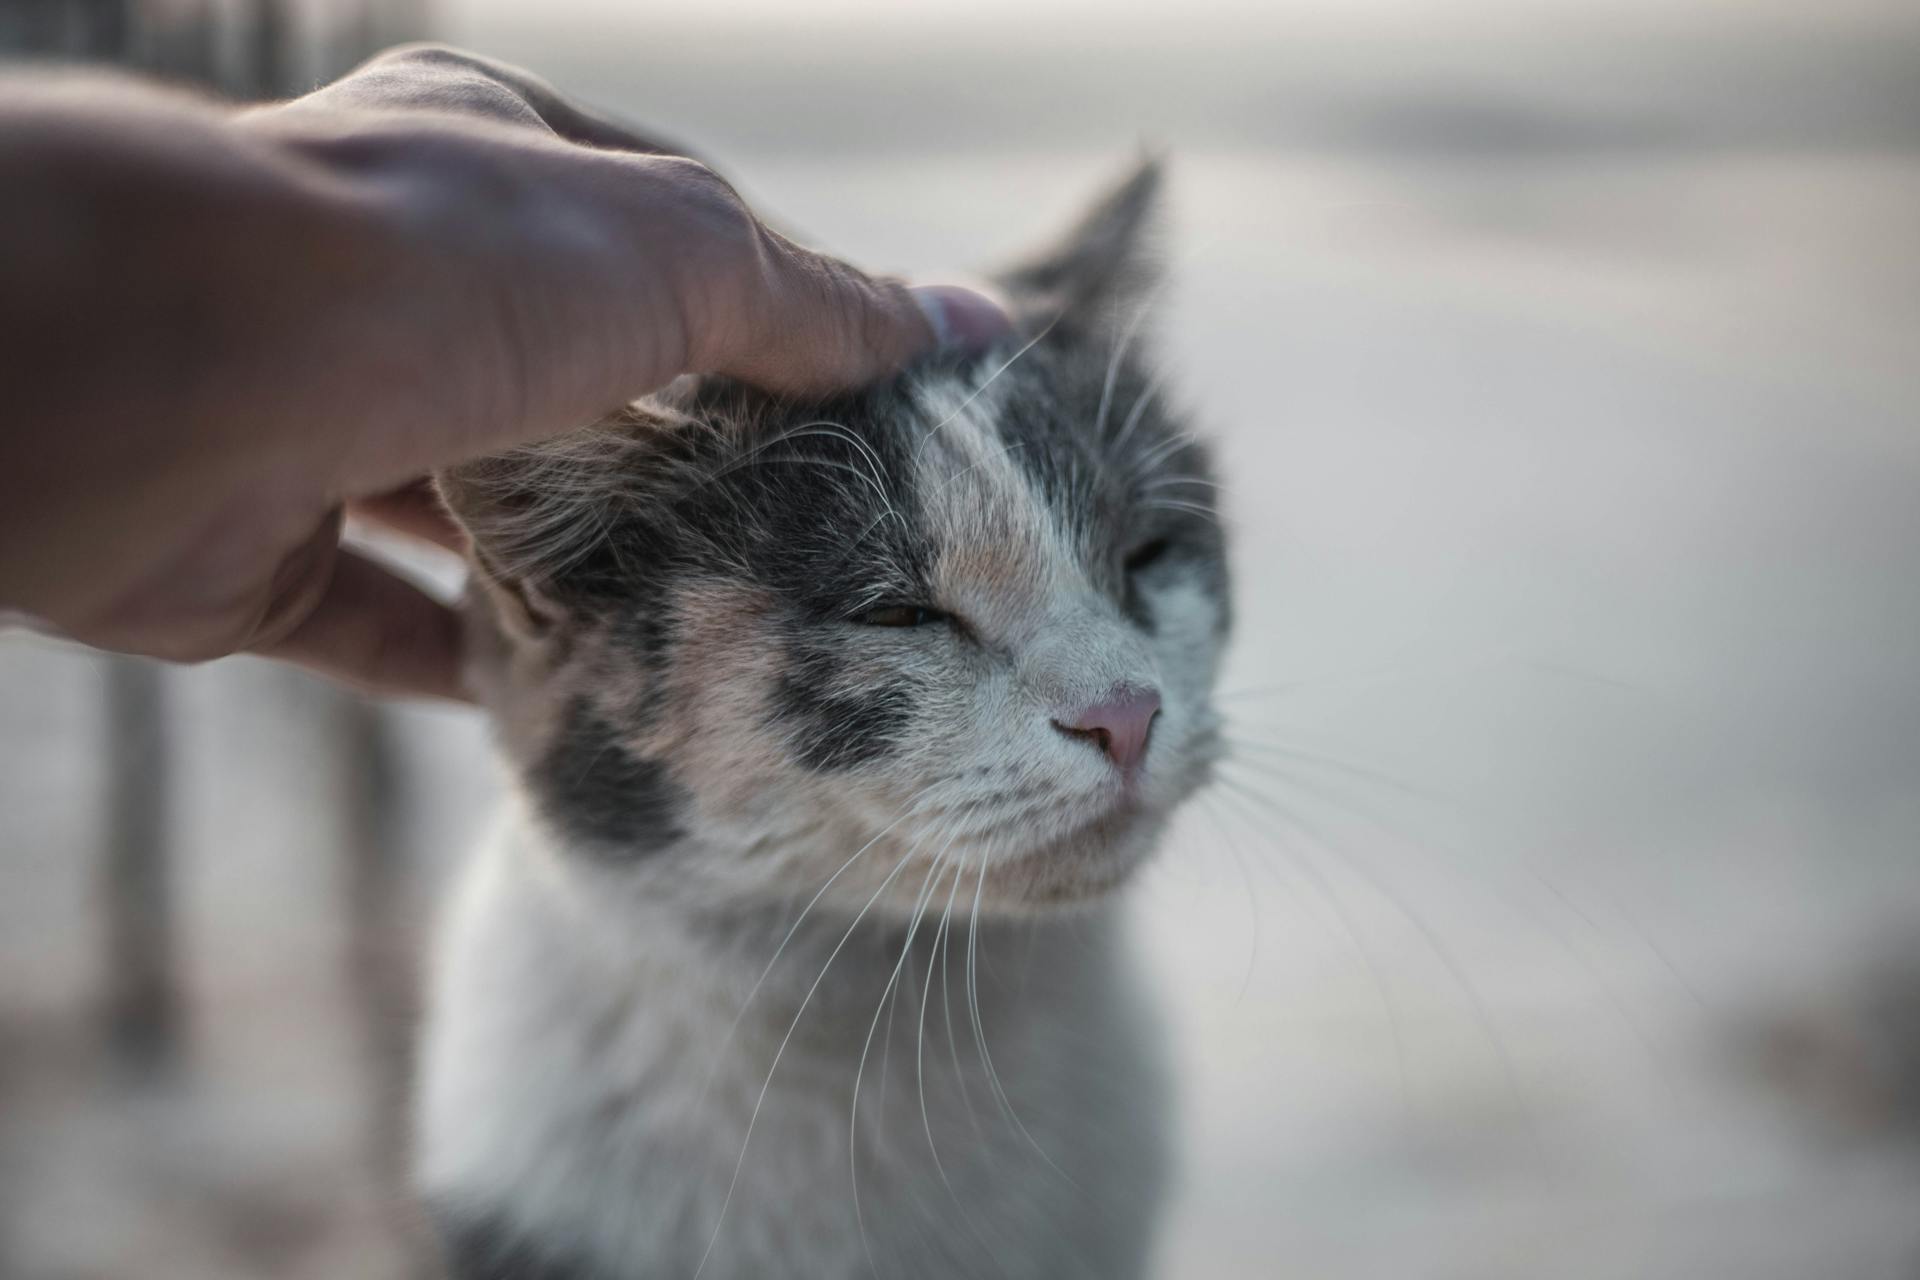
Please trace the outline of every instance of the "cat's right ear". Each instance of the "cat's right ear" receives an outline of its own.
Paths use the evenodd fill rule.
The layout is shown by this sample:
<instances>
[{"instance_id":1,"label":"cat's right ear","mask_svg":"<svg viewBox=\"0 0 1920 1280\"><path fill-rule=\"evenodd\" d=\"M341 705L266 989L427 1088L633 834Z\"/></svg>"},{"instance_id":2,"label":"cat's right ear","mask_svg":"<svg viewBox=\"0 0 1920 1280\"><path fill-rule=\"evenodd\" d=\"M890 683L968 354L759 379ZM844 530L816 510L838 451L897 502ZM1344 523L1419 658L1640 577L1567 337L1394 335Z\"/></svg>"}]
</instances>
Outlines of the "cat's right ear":
<instances>
[{"instance_id":1,"label":"cat's right ear","mask_svg":"<svg viewBox=\"0 0 1920 1280\"><path fill-rule=\"evenodd\" d=\"M1148 154L1129 174L1098 197L1070 230L1047 245L995 274L992 280L1005 292L1018 326L1033 334L1049 326L1070 332L1102 334L1129 326L1152 300L1162 281L1158 244L1164 168L1159 158Z\"/></svg>"},{"instance_id":2,"label":"cat's right ear","mask_svg":"<svg viewBox=\"0 0 1920 1280\"><path fill-rule=\"evenodd\" d=\"M469 537L471 571L504 629L517 640L539 641L561 627L575 608L579 576L625 507L640 499L633 491L635 453L647 447L647 435L670 427L675 415L636 403L594 426L469 462L436 474L435 483L444 505Z\"/></svg>"}]
</instances>

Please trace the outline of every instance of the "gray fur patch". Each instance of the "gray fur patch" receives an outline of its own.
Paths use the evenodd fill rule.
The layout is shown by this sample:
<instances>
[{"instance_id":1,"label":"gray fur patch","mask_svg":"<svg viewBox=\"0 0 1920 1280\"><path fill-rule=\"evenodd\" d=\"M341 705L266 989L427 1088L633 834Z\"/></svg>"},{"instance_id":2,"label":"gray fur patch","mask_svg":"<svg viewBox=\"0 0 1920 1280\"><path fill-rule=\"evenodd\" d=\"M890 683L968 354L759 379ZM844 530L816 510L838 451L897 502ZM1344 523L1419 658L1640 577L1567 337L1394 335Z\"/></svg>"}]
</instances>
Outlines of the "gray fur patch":
<instances>
[{"instance_id":1,"label":"gray fur patch","mask_svg":"<svg viewBox=\"0 0 1920 1280\"><path fill-rule=\"evenodd\" d=\"M772 703L776 721L795 732L794 751L803 766L818 771L844 769L882 758L899 740L913 714L916 704L908 685L899 681L880 683L866 689L850 690L836 679L840 666L830 648L795 646Z\"/></svg>"},{"instance_id":2,"label":"gray fur patch","mask_svg":"<svg viewBox=\"0 0 1920 1280\"><path fill-rule=\"evenodd\" d=\"M580 1257L539 1245L509 1226L502 1215L451 1210L439 1206L432 1212L442 1243L449 1280L610 1280L605 1273Z\"/></svg>"},{"instance_id":3,"label":"gray fur patch","mask_svg":"<svg viewBox=\"0 0 1920 1280\"><path fill-rule=\"evenodd\" d=\"M582 697L571 702L547 750L528 772L528 781L542 813L555 827L614 857L639 857L677 842L685 833L681 824L690 798L661 762L635 756L624 743L620 732Z\"/></svg>"}]
</instances>

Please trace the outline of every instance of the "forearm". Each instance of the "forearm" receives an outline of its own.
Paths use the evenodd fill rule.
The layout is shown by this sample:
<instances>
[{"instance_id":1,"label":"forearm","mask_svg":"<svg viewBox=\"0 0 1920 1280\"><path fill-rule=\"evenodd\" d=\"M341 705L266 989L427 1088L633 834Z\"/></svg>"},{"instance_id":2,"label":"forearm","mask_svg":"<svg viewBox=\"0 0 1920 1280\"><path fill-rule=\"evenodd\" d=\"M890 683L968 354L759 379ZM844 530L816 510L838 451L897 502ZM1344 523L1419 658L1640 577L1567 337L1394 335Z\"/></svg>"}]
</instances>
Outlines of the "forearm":
<instances>
[{"instance_id":1,"label":"forearm","mask_svg":"<svg viewBox=\"0 0 1920 1280\"><path fill-rule=\"evenodd\" d=\"M383 313L376 304L404 260L389 226L359 191L278 144L238 127L229 109L135 84L88 77L15 85L0 98L0 330L0 602L59 617L73 596L113 585L94 581L153 520L193 520L196 506L314 464L317 453L302 449L303 429L325 425L303 407L341 412L341 390L385 381L385 404L405 375L370 324L356 328L353 316Z\"/></svg>"}]
</instances>

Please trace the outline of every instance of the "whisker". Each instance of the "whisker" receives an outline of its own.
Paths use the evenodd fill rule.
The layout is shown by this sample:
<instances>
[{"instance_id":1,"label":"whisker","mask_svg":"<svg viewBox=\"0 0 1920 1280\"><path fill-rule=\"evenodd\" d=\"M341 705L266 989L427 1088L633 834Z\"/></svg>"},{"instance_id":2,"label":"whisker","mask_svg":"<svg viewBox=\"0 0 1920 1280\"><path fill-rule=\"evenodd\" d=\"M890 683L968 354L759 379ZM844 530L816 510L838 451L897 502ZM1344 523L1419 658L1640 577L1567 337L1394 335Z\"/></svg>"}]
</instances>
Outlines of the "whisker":
<instances>
[{"instance_id":1,"label":"whisker","mask_svg":"<svg viewBox=\"0 0 1920 1280\"><path fill-rule=\"evenodd\" d=\"M1312 846L1335 858L1357 875L1419 933L1429 950L1467 1000L1473 1016L1489 1042L1507 1086L1518 1105L1537 1157L1544 1163L1547 1154L1530 1096L1523 1087L1517 1064L1483 996L1452 951L1422 915L1410 908L1403 896L1350 851L1337 850L1315 827L1272 797L1223 777L1219 780L1260 805L1303 836Z\"/></svg>"},{"instance_id":2,"label":"whisker","mask_svg":"<svg viewBox=\"0 0 1920 1280\"><path fill-rule=\"evenodd\" d=\"M887 473L884 463L869 445L843 424L826 420L817 420L798 424L781 431L705 474L695 488L702 487L738 470L756 463L766 452L780 445L811 436L823 436L847 443L869 460L874 470L873 478L877 484Z\"/></svg>"},{"instance_id":3,"label":"whisker","mask_svg":"<svg viewBox=\"0 0 1920 1280\"><path fill-rule=\"evenodd\" d=\"M878 1107L881 1116L885 1117L895 1016L899 1000L899 990L894 988L891 995L882 994L887 1013L887 1027L882 1039L883 1051L880 1092ZM876 1134L876 1148L882 1145L880 1134Z\"/></svg>"},{"instance_id":4,"label":"whisker","mask_svg":"<svg viewBox=\"0 0 1920 1280\"><path fill-rule=\"evenodd\" d=\"M1665 952L1642 929L1615 897L1603 894L1616 915L1640 943L1649 952L1694 1004L1703 1010L1709 1007L1705 999ZM1534 875L1573 914L1597 935L1604 936L1607 932L1593 916L1582 908L1556 884L1535 870Z\"/></svg>"},{"instance_id":5,"label":"whisker","mask_svg":"<svg viewBox=\"0 0 1920 1280\"><path fill-rule=\"evenodd\" d=\"M848 462L832 458L809 457L801 454L784 454L769 457L765 456L755 458L754 465L769 465L778 464L819 467L844 472L851 475L873 490L892 515L898 515L892 509L891 498L873 474Z\"/></svg>"},{"instance_id":6,"label":"whisker","mask_svg":"<svg viewBox=\"0 0 1920 1280\"><path fill-rule=\"evenodd\" d=\"M1168 487L1188 486L1193 487L1202 487L1218 492L1227 491L1227 486L1221 483L1200 477L1186 476L1170 476L1157 478L1139 486L1139 491L1145 493Z\"/></svg>"},{"instance_id":7,"label":"whisker","mask_svg":"<svg viewBox=\"0 0 1920 1280\"><path fill-rule=\"evenodd\" d=\"M1611 894L1604 894L1615 915L1622 921L1640 942L1660 963L1696 1006L1704 1010L1711 1008L1709 1000L1699 991L1666 951L1640 924L1617 897Z\"/></svg>"},{"instance_id":8,"label":"whisker","mask_svg":"<svg viewBox=\"0 0 1920 1280\"><path fill-rule=\"evenodd\" d=\"M983 393L1018 361L1042 341L1059 322L1059 317L1054 317L991 374L950 413L927 431L916 448L915 457L917 461L927 445L935 435L958 418Z\"/></svg>"},{"instance_id":9,"label":"whisker","mask_svg":"<svg viewBox=\"0 0 1920 1280\"><path fill-rule=\"evenodd\" d=\"M773 969L809 914L843 873L885 836L918 812L928 792L923 790L910 801L908 808L872 837L834 871L807 902L782 939L738 1010L722 1040L716 1059L723 1059L731 1044L745 1015ZM704 1101L719 1071L710 1071L695 1106L696 1111Z\"/></svg>"},{"instance_id":10,"label":"whisker","mask_svg":"<svg viewBox=\"0 0 1920 1280\"><path fill-rule=\"evenodd\" d=\"M1236 1001L1236 1005L1243 1003L1250 987L1255 970L1260 947L1261 933L1260 912L1252 878L1245 859L1237 844L1230 839L1216 812L1210 806L1205 812L1233 859L1247 890L1250 921L1250 939L1247 963Z\"/></svg>"},{"instance_id":11,"label":"whisker","mask_svg":"<svg viewBox=\"0 0 1920 1280\"><path fill-rule=\"evenodd\" d=\"M1129 473L1131 479L1136 481L1150 475L1156 467L1182 448L1201 448L1203 443L1191 432L1182 431L1171 434L1150 449L1134 461Z\"/></svg>"},{"instance_id":12,"label":"whisker","mask_svg":"<svg viewBox=\"0 0 1920 1280\"><path fill-rule=\"evenodd\" d=\"M1078 1181L1061 1168L1035 1139L1017 1114L994 1066L986 1040L978 995L977 928L987 869L987 857L983 854L974 900L970 915L966 971L968 996L973 1028L982 1063L987 1075L990 1089L998 1101L1006 1118L1048 1166L1078 1191L1085 1195L1085 1190Z\"/></svg>"},{"instance_id":13,"label":"whisker","mask_svg":"<svg viewBox=\"0 0 1920 1280\"><path fill-rule=\"evenodd\" d=\"M1337 757L1280 742L1258 740L1224 732L1220 737L1233 749L1286 757L1326 768L1357 779L1387 787L1410 798L1431 801L1439 798L1402 777Z\"/></svg>"},{"instance_id":14,"label":"whisker","mask_svg":"<svg viewBox=\"0 0 1920 1280\"><path fill-rule=\"evenodd\" d=\"M1006 456L1012 452L1024 448L1026 442L1015 441L991 452L948 478L939 488L934 491L935 496L943 494L961 479L993 461Z\"/></svg>"},{"instance_id":15,"label":"whisker","mask_svg":"<svg viewBox=\"0 0 1920 1280\"><path fill-rule=\"evenodd\" d=\"M979 1229L951 1181L938 1152L931 1124L925 1089L924 1053L926 1014L929 1003L935 962L940 956L941 938L947 931L958 889L964 875L965 863L961 861L956 863L955 870L947 901L929 955L916 1035L916 1075L923 1126L938 1175L952 1198L970 1232L1002 1271L1006 1270L983 1233Z\"/></svg>"},{"instance_id":16,"label":"whisker","mask_svg":"<svg viewBox=\"0 0 1920 1280\"><path fill-rule=\"evenodd\" d=\"M1551 938L1555 945L1590 979L1632 1038L1639 1042L1670 1095L1672 1088L1667 1065L1650 1033L1634 1015L1623 998L1580 946L1550 916L1530 909L1513 894L1489 886L1489 893L1522 920L1541 927ZM1350 813L1392 837L1417 845L1430 842L1417 840L1376 815L1362 811L1347 798L1334 794L1302 777L1275 769L1270 775L1272 780L1284 783ZM1383 783L1417 798L1429 798L1409 784L1306 752L1304 758L1320 760L1356 773L1365 780ZM1553 885L1530 868L1533 877L1598 932L1598 927ZM1245 767L1254 767L1253 762L1238 760L1230 762ZM1443 852L1458 852L1439 845Z\"/></svg>"},{"instance_id":17,"label":"whisker","mask_svg":"<svg viewBox=\"0 0 1920 1280\"><path fill-rule=\"evenodd\" d=\"M1141 420L1145 410L1162 388L1164 374L1156 372L1147 385L1136 398L1126 419L1111 445L1111 449L1115 456L1119 454Z\"/></svg>"},{"instance_id":18,"label":"whisker","mask_svg":"<svg viewBox=\"0 0 1920 1280\"><path fill-rule=\"evenodd\" d=\"M1414 1117L1414 1099L1409 1059L1396 1002L1391 993L1391 988L1363 934L1329 879L1306 855L1278 843L1273 846L1306 877L1313 892L1328 908L1366 972L1385 1020L1394 1056L1403 1112L1409 1123ZM1237 791L1230 779L1220 778L1219 782ZM1224 802L1227 796L1216 791L1215 798ZM1243 807L1240 811L1244 819L1249 810Z\"/></svg>"},{"instance_id":19,"label":"whisker","mask_svg":"<svg viewBox=\"0 0 1920 1280\"><path fill-rule=\"evenodd\" d=\"M1103 436L1108 413L1120 368L1137 332L1166 287L1162 285L1155 288L1137 310L1116 343L1104 377L1102 393L1095 419L1094 434L1096 439Z\"/></svg>"},{"instance_id":20,"label":"whisker","mask_svg":"<svg viewBox=\"0 0 1920 1280\"><path fill-rule=\"evenodd\" d=\"M1221 518L1218 511L1198 504L1175 499L1149 499L1139 504L1143 509L1170 511L1193 515L1219 525Z\"/></svg>"},{"instance_id":21,"label":"whisker","mask_svg":"<svg viewBox=\"0 0 1920 1280\"><path fill-rule=\"evenodd\" d=\"M1587 973L1595 987L1615 1010L1620 1020L1639 1043L1670 1101L1677 1096L1667 1058L1651 1033L1634 1014L1625 996L1610 982L1599 964L1586 954L1585 950L1566 937L1563 944ZM1596 932L1600 932L1590 919L1576 907L1558 887L1536 871L1532 877L1565 908Z\"/></svg>"},{"instance_id":22,"label":"whisker","mask_svg":"<svg viewBox=\"0 0 1920 1280\"><path fill-rule=\"evenodd\" d=\"M952 933L950 922L944 922L940 941L940 959L943 1008L951 1062L969 1121L983 1148L987 1147L987 1138L972 1104L966 1077L959 1060L958 1041L954 1030L949 993L948 970Z\"/></svg>"},{"instance_id":23,"label":"whisker","mask_svg":"<svg viewBox=\"0 0 1920 1280\"><path fill-rule=\"evenodd\" d=\"M775 1053L767 1075L749 1118L741 1149L711 1235L694 1274L696 1280L702 1273L716 1243L737 1185L758 1116L763 1106L779 1063L811 1001L833 963L866 915L913 856L915 849L909 848L868 900L830 952L819 973L807 990Z\"/></svg>"},{"instance_id":24,"label":"whisker","mask_svg":"<svg viewBox=\"0 0 1920 1280\"><path fill-rule=\"evenodd\" d=\"M896 987L931 893L945 847L930 860L928 873L916 897L906 938L875 1010L854 1077L849 1128L849 1158L853 1205L860 1236L870 1269L877 1272L860 1205L858 1183L858 1138L859 1094L865 1066L880 1017ZM876 1134L876 1146L881 1142ZM880 1121L884 1125L884 1112Z\"/></svg>"}]
</instances>

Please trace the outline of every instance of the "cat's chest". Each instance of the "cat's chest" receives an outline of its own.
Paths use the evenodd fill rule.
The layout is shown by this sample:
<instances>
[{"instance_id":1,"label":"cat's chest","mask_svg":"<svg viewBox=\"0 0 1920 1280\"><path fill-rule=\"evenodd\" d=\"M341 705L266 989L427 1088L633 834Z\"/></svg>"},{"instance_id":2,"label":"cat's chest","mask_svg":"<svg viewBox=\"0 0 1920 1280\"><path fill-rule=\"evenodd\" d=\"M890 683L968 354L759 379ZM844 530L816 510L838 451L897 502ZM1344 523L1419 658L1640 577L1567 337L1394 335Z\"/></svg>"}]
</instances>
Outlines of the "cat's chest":
<instances>
[{"instance_id":1,"label":"cat's chest","mask_svg":"<svg viewBox=\"0 0 1920 1280\"><path fill-rule=\"evenodd\" d=\"M912 951L888 970L828 975L819 989L774 986L742 1011L675 977L670 956L656 972L632 975L646 998L594 989L551 938L538 944L499 919L490 927L455 928L449 965L465 979L439 991L424 1057L420 1167L424 1189L482 1254L511 1246L531 1256L601 1260L597 1276L691 1271L711 1247L707 1275L866 1273L869 1252L883 1274L1073 1275L1085 1256L1107 1257L1103 1275L1127 1275L1147 1225L1165 1164L1158 1060L1104 933L1057 949L1041 937L1024 949ZM510 900L484 910L511 915Z\"/></svg>"}]
</instances>

